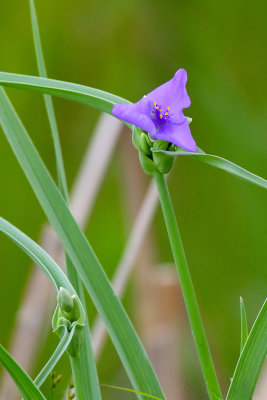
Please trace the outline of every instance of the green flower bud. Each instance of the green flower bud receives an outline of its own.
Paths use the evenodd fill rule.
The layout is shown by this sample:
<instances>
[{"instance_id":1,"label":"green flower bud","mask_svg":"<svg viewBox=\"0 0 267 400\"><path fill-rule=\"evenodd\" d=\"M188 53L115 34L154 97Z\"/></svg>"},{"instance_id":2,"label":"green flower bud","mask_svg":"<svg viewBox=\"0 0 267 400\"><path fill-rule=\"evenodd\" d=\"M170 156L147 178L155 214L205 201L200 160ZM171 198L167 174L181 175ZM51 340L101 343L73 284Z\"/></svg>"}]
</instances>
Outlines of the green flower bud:
<instances>
[{"instance_id":1,"label":"green flower bud","mask_svg":"<svg viewBox=\"0 0 267 400\"><path fill-rule=\"evenodd\" d=\"M80 304L78 300L76 295L74 295L72 296L73 304L73 308L70 314L70 320L73 321L77 321L79 318L81 314L80 311Z\"/></svg>"},{"instance_id":2,"label":"green flower bud","mask_svg":"<svg viewBox=\"0 0 267 400\"><path fill-rule=\"evenodd\" d=\"M177 151L178 148L179 147L174 144L170 144L169 148L168 146L168 151L172 152Z\"/></svg>"},{"instance_id":3,"label":"green flower bud","mask_svg":"<svg viewBox=\"0 0 267 400\"><path fill-rule=\"evenodd\" d=\"M140 143L141 151L147 156L151 156L151 154L152 154L150 149L152 145L152 144L149 138L148 139L148 134L147 134L143 132L141 134Z\"/></svg>"},{"instance_id":4,"label":"green flower bud","mask_svg":"<svg viewBox=\"0 0 267 400\"><path fill-rule=\"evenodd\" d=\"M57 327L65 326L69 332L71 326L71 322L67 319L66 318L61 316L61 318L60 316L57 320Z\"/></svg>"},{"instance_id":5,"label":"green flower bud","mask_svg":"<svg viewBox=\"0 0 267 400\"><path fill-rule=\"evenodd\" d=\"M147 175L153 176L153 175L157 169L152 159L145 155L143 152L139 151L139 157L140 163L144 171Z\"/></svg>"},{"instance_id":6,"label":"green flower bud","mask_svg":"<svg viewBox=\"0 0 267 400\"><path fill-rule=\"evenodd\" d=\"M134 127L133 129L132 140L134 146L137 150L141 150L141 133L142 133L139 128Z\"/></svg>"},{"instance_id":7,"label":"green flower bud","mask_svg":"<svg viewBox=\"0 0 267 400\"><path fill-rule=\"evenodd\" d=\"M57 298L57 302L62 311L68 313L72 311L73 307L73 299L71 295L65 288L61 287L60 288Z\"/></svg>"},{"instance_id":8,"label":"green flower bud","mask_svg":"<svg viewBox=\"0 0 267 400\"><path fill-rule=\"evenodd\" d=\"M169 155L161 152L156 152L159 150L171 150L171 145L169 148L169 142L160 140L158 140L154 142L153 146L153 150L155 150L155 152L153 152L153 157L154 163L160 173L165 174L169 172L172 167L174 161L174 157L173 155Z\"/></svg>"},{"instance_id":9,"label":"green flower bud","mask_svg":"<svg viewBox=\"0 0 267 400\"><path fill-rule=\"evenodd\" d=\"M141 132L141 129L134 128L132 138L134 146L136 147L139 153L139 157L140 163L143 169L146 174L152 176L156 171L166 175L170 170L173 164L174 160L174 156L159 152L155 152L152 150L165 150L174 151L176 150L176 146L166 141L160 140L151 141L149 135L145 132Z\"/></svg>"},{"instance_id":10,"label":"green flower bud","mask_svg":"<svg viewBox=\"0 0 267 400\"><path fill-rule=\"evenodd\" d=\"M77 321L81 315L80 304L76 295L72 295L65 289L61 287L58 293L57 301L60 309L61 315L67 319L71 322Z\"/></svg>"}]
</instances>

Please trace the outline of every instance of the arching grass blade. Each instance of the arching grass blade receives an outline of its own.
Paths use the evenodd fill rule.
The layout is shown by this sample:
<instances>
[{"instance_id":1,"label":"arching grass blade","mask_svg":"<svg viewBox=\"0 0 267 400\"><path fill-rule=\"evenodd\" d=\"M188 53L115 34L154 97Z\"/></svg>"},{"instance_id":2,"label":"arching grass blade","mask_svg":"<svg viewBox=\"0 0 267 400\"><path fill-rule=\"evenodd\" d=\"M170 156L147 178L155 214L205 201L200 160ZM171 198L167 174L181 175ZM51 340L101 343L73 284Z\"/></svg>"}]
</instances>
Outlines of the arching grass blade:
<instances>
[{"instance_id":1,"label":"arching grass blade","mask_svg":"<svg viewBox=\"0 0 267 400\"><path fill-rule=\"evenodd\" d=\"M231 383L226 400L251 400L260 371L267 354L267 301L265 301L250 332L239 359Z\"/></svg>"},{"instance_id":2,"label":"arching grass blade","mask_svg":"<svg viewBox=\"0 0 267 400\"><path fill-rule=\"evenodd\" d=\"M240 354L241 353L247 339L248 335L248 329L246 313L243 299L240 296L240 314L241 332L240 350Z\"/></svg>"},{"instance_id":3,"label":"arching grass blade","mask_svg":"<svg viewBox=\"0 0 267 400\"><path fill-rule=\"evenodd\" d=\"M223 170L239 178L247 181L261 187L267 189L267 180L248 171L236 164L221 157L214 155L204 153L202 150L198 149L197 153L187 152L182 150L176 151L159 151L171 155L179 155L188 156L202 162Z\"/></svg>"},{"instance_id":4,"label":"arching grass blade","mask_svg":"<svg viewBox=\"0 0 267 400\"><path fill-rule=\"evenodd\" d=\"M8 372L11 376L15 383L20 393L24 400L45 400L45 398L38 388L31 379L26 373L16 362L11 356L3 347L0 343L0 362Z\"/></svg>"}]
</instances>

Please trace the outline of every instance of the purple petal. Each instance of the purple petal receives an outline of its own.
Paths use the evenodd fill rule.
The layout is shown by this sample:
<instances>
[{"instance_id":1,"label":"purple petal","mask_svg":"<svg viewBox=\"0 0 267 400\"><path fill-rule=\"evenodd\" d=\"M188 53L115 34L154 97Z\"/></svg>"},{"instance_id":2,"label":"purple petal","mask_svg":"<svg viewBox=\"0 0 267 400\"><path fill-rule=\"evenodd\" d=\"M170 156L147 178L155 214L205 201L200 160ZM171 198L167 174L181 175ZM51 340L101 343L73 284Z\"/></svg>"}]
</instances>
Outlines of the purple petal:
<instances>
[{"instance_id":1,"label":"purple petal","mask_svg":"<svg viewBox=\"0 0 267 400\"><path fill-rule=\"evenodd\" d=\"M197 151L197 146L191 134L188 123L187 118L184 117L184 122L181 124L167 124L162 126L160 130L158 130L155 134L151 135L154 139L156 139L168 141L178 146L187 151L192 152Z\"/></svg>"},{"instance_id":2,"label":"purple petal","mask_svg":"<svg viewBox=\"0 0 267 400\"><path fill-rule=\"evenodd\" d=\"M151 134L153 134L156 130L155 126L151 118L151 107L150 102L147 97L143 97L141 100L134 104L118 104L114 105L112 112L114 116L126 122L130 123Z\"/></svg>"},{"instance_id":3,"label":"purple petal","mask_svg":"<svg viewBox=\"0 0 267 400\"><path fill-rule=\"evenodd\" d=\"M186 90L187 74L184 69L179 69L171 80L160 86L151 92L147 96L153 105L154 101L161 106L166 107L170 107L170 114L174 114L172 118L174 122L179 123L183 121L184 116L182 110L190 106L191 102Z\"/></svg>"}]
</instances>

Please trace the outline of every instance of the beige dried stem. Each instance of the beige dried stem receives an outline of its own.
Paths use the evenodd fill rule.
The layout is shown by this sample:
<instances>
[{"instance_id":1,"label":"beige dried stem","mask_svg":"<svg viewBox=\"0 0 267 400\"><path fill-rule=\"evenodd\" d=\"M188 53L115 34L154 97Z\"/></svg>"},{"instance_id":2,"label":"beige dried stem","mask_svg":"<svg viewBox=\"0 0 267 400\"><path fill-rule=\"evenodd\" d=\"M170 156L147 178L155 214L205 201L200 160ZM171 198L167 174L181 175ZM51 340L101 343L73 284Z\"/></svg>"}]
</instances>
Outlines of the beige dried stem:
<instances>
[{"instance_id":1,"label":"beige dried stem","mask_svg":"<svg viewBox=\"0 0 267 400\"><path fill-rule=\"evenodd\" d=\"M158 200L157 191L154 182L152 182L148 189L135 221L126 247L116 270L112 283L115 293L120 297L122 297L131 273L144 240L146 234L152 220ZM101 353L106 336L106 331L105 326L101 319L98 316L92 328L92 343L95 356L97 360Z\"/></svg>"},{"instance_id":2,"label":"beige dried stem","mask_svg":"<svg viewBox=\"0 0 267 400\"><path fill-rule=\"evenodd\" d=\"M51 314L55 304L55 295L54 290L45 276L38 268L33 268L24 295L19 312L17 313L13 336L11 339L10 350L11 354L26 371L30 372L40 351L41 345L45 339L50 326ZM74 216L79 224L82 228L86 225L94 204L99 189L120 134L122 124L114 118L106 114L102 114L96 127L76 179L71 196L71 209ZM54 232L50 227L45 227L41 235L41 245L63 268L64 262L63 249ZM8 374L4 372L2 379L0 391L0 399L14 400L18 398L17 390Z\"/></svg>"}]
</instances>

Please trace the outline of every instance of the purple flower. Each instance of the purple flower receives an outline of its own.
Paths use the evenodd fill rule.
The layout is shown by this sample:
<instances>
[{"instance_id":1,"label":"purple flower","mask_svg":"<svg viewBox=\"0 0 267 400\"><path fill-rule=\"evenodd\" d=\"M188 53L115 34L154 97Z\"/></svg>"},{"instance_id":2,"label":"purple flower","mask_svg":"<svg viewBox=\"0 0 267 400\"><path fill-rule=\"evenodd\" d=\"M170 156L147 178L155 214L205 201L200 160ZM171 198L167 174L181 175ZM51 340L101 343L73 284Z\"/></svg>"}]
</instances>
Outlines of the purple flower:
<instances>
[{"instance_id":1,"label":"purple flower","mask_svg":"<svg viewBox=\"0 0 267 400\"><path fill-rule=\"evenodd\" d=\"M132 124L149 133L152 138L167 141L176 145L187 151L193 152L197 151L197 146L191 134L189 127L187 118L183 115L183 109L189 107L191 103L186 90L187 72L183 69L179 69L171 80L162 85L151 92L136 103L132 104L118 104L114 105L112 113L118 118Z\"/></svg>"}]
</instances>

